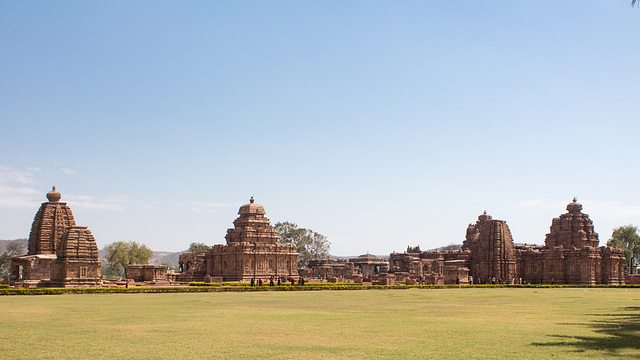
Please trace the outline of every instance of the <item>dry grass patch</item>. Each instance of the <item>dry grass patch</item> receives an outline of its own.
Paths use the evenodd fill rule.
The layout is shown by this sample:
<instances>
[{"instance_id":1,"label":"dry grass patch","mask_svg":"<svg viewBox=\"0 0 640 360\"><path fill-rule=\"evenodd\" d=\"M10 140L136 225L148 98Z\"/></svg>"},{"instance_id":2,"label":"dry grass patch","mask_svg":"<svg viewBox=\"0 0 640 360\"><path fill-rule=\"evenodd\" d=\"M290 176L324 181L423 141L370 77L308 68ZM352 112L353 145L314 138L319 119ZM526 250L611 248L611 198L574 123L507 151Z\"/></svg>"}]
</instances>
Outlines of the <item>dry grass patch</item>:
<instances>
[{"instance_id":1,"label":"dry grass patch","mask_svg":"<svg viewBox=\"0 0 640 360\"><path fill-rule=\"evenodd\" d=\"M489 289L469 288L465 289L290 292L152 294L114 294L1 297L2 311L0 322L0 352L3 358L22 359L63 359L258 358L290 359L361 358L371 359L394 358L525 358L640 358L640 329L636 321L630 321L617 328L619 322L640 317L640 289L504 288Z\"/></svg>"}]
</instances>

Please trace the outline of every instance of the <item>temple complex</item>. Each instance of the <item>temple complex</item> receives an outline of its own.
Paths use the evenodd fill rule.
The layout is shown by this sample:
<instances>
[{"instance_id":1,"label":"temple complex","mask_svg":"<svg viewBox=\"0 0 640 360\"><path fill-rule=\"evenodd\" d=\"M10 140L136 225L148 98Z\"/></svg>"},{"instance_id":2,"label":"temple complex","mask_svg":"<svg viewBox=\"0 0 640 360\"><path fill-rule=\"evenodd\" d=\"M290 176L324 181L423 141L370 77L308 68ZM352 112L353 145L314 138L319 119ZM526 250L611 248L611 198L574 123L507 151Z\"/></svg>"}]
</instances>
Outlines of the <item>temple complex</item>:
<instances>
[{"instance_id":1,"label":"temple complex","mask_svg":"<svg viewBox=\"0 0 640 360\"><path fill-rule=\"evenodd\" d=\"M582 212L582 206L575 198L566 207L567 212L552 220L544 245L516 245L506 221L493 219L486 211L467 227L465 240L460 248L447 247L439 250L421 251L419 247L408 247L404 253L391 253L389 260L368 254L345 260L312 260L308 267L300 270L300 275L336 281L350 280L369 283L390 284L400 281L410 284L420 284L489 283L576 284L625 284L624 254L621 249L599 245L599 239L589 215ZM28 254L11 259L11 284L25 287L94 287L103 285L97 245L94 236L87 227L76 225L72 211L61 199L61 194L53 187L35 215L28 241ZM211 282L265 280L271 278L285 280L298 279L298 254L294 244L279 243L276 230L272 228L263 206L255 203L252 196L249 203L241 206L233 227L226 230L226 244L214 245L205 251L181 254L179 258L180 273L175 274L175 280L184 282L195 281ZM128 279L161 284L167 282L166 267L150 265L129 265L126 270Z\"/></svg>"},{"instance_id":2,"label":"temple complex","mask_svg":"<svg viewBox=\"0 0 640 360\"><path fill-rule=\"evenodd\" d=\"M441 251L437 250L421 251L418 245L415 247L408 247L405 253L391 253L389 260L389 272L395 274L397 281L404 281L408 284L433 284L437 285L448 284L454 284L458 281L465 282L469 274L468 264L469 262L469 250L447 250Z\"/></svg>"},{"instance_id":3,"label":"temple complex","mask_svg":"<svg viewBox=\"0 0 640 360\"><path fill-rule=\"evenodd\" d=\"M62 195L54 188L46 195L48 202L42 203L33 221L29 238L27 255L11 259L11 282L20 286L31 287L58 286L62 287L95 286L100 283L100 265L97 246L95 239L88 228L84 226L76 226L72 211L65 202L60 202Z\"/></svg>"},{"instance_id":4,"label":"temple complex","mask_svg":"<svg viewBox=\"0 0 640 360\"><path fill-rule=\"evenodd\" d=\"M387 260L371 254L364 254L357 257L348 259L312 259L307 266L299 270L301 276L312 278L333 279L331 278L358 279L366 281L377 281L380 276L388 273L389 269L389 264Z\"/></svg>"},{"instance_id":5,"label":"temple complex","mask_svg":"<svg viewBox=\"0 0 640 360\"><path fill-rule=\"evenodd\" d=\"M205 279L227 281L248 281L252 279L285 278L298 278L297 266L298 256L295 245L278 242L278 236L276 230L271 227L263 206L255 203L252 196L249 203L241 206L238 212L239 216L234 222L234 227L227 230L226 238L227 244L214 245L203 254L199 253L188 253L180 255L179 264L180 268L183 272L177 275L176 279L180 281L205 281Z\"/></svg>"},{"instance_id":6,"label":"temple complex","mask_svg":"<svg viewBox=\"0 0 640 360\"><path fill-rule=\"evenodd\" d=\"M415 281L431 284L450 283L455 279L461 283L466 283L469 275L475 283L519 283L546 284L624 284L624 255L621 249L603 246L599 247L598 236L588 215L582 212L582 206L575 198L567 207L567 213L553 219L549 233L546 237L544 246L534 245L515 245L509 228L504 220L495 220L485 212L479 216L477 222L468 226L464 243L461 250L435 251L421 251L417 248L409 247L405 253L392 253L390 257L390 272L395 274L398 280Z\"/></svg>"}]
</instances>

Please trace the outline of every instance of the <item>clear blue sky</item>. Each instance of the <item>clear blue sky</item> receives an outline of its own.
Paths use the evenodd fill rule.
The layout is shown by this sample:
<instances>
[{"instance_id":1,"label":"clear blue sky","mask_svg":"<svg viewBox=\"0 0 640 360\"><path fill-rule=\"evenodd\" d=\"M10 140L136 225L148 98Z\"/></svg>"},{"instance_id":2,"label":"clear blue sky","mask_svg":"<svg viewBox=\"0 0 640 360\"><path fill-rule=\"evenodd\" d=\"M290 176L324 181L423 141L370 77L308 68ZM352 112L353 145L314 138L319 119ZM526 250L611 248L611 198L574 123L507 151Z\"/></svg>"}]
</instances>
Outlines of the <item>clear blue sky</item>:
<instances>
[{"instance_id":1,"label":"clear blue sky","mask_svg":"<svg viewBox=\"0 0 640 360\"><path fill-rule=\"evenodd\" d=\"M77 224L89 226L101 247L115 241L140 241L155 250L182 251L192 242L221 243L240 206L254 195L272 221L291 221L329 236L334 255L385 254L419 244L424 249L463 242L467 225L486 209L494 218L507 220L516 242L543 243L553 217L560 215L574 196L583 204L604 244L615 226L640 223L639 161L638 138L640 127L640 9L630 7L630 1L455 2L449 1L195 2L0 2L0 239L28 237L32 218L54 183L76 215Z\"/></svg>"}]
</instances>

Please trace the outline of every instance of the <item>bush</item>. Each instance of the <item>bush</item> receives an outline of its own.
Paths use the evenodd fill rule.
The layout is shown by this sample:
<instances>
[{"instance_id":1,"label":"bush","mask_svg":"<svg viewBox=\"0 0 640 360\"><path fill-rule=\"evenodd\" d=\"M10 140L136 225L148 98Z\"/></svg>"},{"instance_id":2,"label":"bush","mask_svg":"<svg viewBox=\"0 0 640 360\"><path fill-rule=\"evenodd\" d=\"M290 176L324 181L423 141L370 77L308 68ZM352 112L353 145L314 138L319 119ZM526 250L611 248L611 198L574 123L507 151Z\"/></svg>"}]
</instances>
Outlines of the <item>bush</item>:
<instances>
[{"instance_id":1,"label":"bush","mask_svg":"<svg viewBox=\"0 0 640 360\"><path fill-rule=\"evenodd\" d=\"M203 292L237 292L260 291L309 291L332 290L375 290L398 289L410 289L414 288L423 289L472 288L504 288L508 287L519 288L634 288L640 289L640 285L522 285L406 285L373 285L365 286L361 284L347 283L340 284L332 283L309 283L303 286L286 284L278 286L251 286L244 283L235 283L213 284L196 282L187 287L133 287L129 288L121 287L95 288L37 288L33 289L23 288L11 288L7 286L0 286L0 295L51 295L74 294L102 294L125 293L180 293Z\"/></svg>"}]
</instances>

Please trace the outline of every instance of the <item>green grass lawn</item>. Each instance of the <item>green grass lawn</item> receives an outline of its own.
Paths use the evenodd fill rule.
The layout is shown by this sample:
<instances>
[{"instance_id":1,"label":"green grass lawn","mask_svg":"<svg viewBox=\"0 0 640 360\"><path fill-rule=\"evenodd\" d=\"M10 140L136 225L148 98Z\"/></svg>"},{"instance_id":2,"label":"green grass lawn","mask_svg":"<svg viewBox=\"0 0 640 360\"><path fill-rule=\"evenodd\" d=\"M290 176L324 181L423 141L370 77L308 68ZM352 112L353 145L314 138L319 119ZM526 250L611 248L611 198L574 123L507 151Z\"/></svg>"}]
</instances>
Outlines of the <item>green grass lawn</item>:
<instances>
[{"instance_id":1,"label":"green grass lawn","mask_svg":"<svg viewBox=\"0 0 640 360\"><path fill-rule=\"evenodd\" d=\"M289 359L364 358L507 359L640 358L640 321L626 321L640 318L640 289L606 288L479 288L457 289L434 289L283 292L151 294L99 294L40 296L0 296L0 358L15 359L143 359L236 358Z\"/></svg>"}]
</instances>

